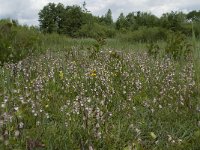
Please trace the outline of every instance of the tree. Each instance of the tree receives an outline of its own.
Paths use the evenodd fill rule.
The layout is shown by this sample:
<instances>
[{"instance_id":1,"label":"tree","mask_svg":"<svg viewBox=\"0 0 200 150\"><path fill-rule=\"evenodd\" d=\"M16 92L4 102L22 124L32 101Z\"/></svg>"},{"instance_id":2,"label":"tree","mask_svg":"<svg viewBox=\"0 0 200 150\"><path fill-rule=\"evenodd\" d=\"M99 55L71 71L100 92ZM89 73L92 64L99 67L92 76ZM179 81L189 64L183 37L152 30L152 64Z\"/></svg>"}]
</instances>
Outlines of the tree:
<instances>
[{"instance_id":1,"label":"tree","mask_svg":"<svg viewBox=\"0 0 200 150\"><path fill-rule=\"evenodd\" d=\"M116 22L116 28L117 30L126 29L127 27L127 23L126 18L125 18L123 13L121 13Z\"/></svg>"},{"instance_id":2,"label":"tree","mask_svg":"<svg viewBox=\"0 0 200 150\"><path fill-rule=\"evenodd\" d=\"M67 34L71 36L75 36L76 33L81 27L84 23L84 18L85 16L83 11L81 7L75 5L73 6L68 6L65 8L63 4L59 3L59 4L50 3L42 9L39 13L39 15L40 29L45 33L51 33L55 32L61 34Z\"/></svg>"},{"instance_id":3,"label":"tree","mask_svg":"<svg viewBox=\"0 0 200 150\"><path fill-rule=\"evenodd\" d=\"M77 31L79 30L84 23L84 14L81 8L81 7L75 5L73 6L67 6L66 8L65 19L64 17L66 32L65 30L66 34L67 34L71 36L75 36Z\"/></svg>"},{"instance_id":4,"label":"tree","mask_svg":"<svg viewBox=\"0 0 200 150\"><path fill-rule=\"evenodd\" d=\"M166 13L161 16L160 21L161 26L165 28L169 29L173 31L180 31L182 30L182 26L185 22L186 24L186 15L181 12L173 12L173 11L170 13Z\"/></svg>"},{"instance_id":5,"label":"tree","mask_svg":"<svg viewBox=\"0 0 200 150\"><path fill-rule=\"evenodd\" d=\"M105 15L105 23L108 25L112 25L113 23L112 14L111 9L108 9L107 13Z\"/></svg>"},{"instance_id":6,"label":"tree","mask_svg":"<svg viewBox=\"0 0 200 150\"><path fill-rule=\"evenodd\" d=\"M50 3L46 6L44 6L44 7L39 13L39 18L40 26L41 30L45 33L48 33L57 32L58 25L57 24L57 17L56 4L52 3Z\"/></svg>"},{"instance_id":7,"label":"tree","mask_svg":"<svg viewBox=\"0 0 200 150\"><path fill-rule=\"evenodd\" d=\"M200 11L197 11L196 10L189 12L186 16L187 20L192 20L193 21L200 22Z\"/></svg>"},{"instance_id":8,"label":"tree","mask_svg":"<svg viewBox=\"0 0 200 150\"><path fill-rule=\"evenodd\" d=\"M100 17L102 18L99 18L100 23L102 23L106 25L112 25L113 24L112 13L111 9L108 9L107 13L103 16Z\"/></svg>"},{"instance_id":9,"label":"tree","mask_svg":"<svg viewBox=\"0 0 200 150\"><path fill-rule=\"evenodd\" d=\"M135 13L133 12L131 13L129 13L126 17L128 28L131 30L137 30L138 29L138 25L136 19Z\"/></svg>"},{"instance_id":10,"label":"tree","mask_svg":"<svg viewBox=\"0 0 200 150\"><path fill-rule=\"evenodd\" d=\"M137 12L137 14L135 18L137 25L140 26L153 27L157 26L158 22L158 18L154 15L152 15L151 13L143 12L139 12L141 11Z\"/></svg>"},{"instance_id":11,"label":"tree","mask_svg":"<svg viewBox=\"0 0 200 150\"><path fill-rule=\"evenodd\" d=\"M59 3L58 3L56 7L56 19L57 29L57 33L62 34L64 33L66 29L65 26L64 22L65 12L65 6L63 4Z\"/></svg>"}]
</instances>

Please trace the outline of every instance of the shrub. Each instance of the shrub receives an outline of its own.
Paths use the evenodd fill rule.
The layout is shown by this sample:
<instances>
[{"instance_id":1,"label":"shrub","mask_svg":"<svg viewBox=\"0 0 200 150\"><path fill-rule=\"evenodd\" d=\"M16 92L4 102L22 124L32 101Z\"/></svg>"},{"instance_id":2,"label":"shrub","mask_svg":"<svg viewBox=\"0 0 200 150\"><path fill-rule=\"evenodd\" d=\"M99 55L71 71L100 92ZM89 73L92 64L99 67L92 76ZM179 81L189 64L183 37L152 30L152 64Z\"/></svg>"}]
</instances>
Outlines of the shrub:
<instances>
[{"instance_id":1,"label":"shrub","mask_svg":"<svg viewBox=\"0 0 200 150\"><path fill-rule=\"evenodd\" d=\"M100 37L111 38L115 36L115 29L111 28L113 27L109 27L102 25L101 25L97 23L92 23L94 24L87 24L83 25L79 31L77 32L77 36L81 37L92 38L96 38Z\"/></svg>"},{"instance_id":2,"label":"shrub","mask_svg":"<svg viewBox=\"0 0 200 150\"><path fill-rule=\"evenodd\" d=\"M182 25L182 33L186 35L187 36L192 36L192 25L190 24L186 24Z\"/></svg>"},{"instance_id":3,"label":"shrub","mask_svg":"<svg viewBox=\"0 0 200 150\"><path fill-rule=\"evenodd\" d=\"M39 33L32 29L32 30L27 27L18 26L14 26L13 23L8 20L4 21L1 21L0 24L0 65L2 65L7 62L12 62L14 63L19 61L26 57L29 54L34 52L37 48L40 40Z\"/></svg>"},{"instance_id":4,"label":"shrub","mask_svg":"<svg viewBox=\"0 0 200 150\"><path fill-rule=\"evenodd\" d=\"M193 31L191 30L194 30L195 36L199 38L200 36L200 27L199 29L200 23L198 22L193 22L193 26L191 23L187 23L182 25L182 29L181 32L187 36L192 37L192 33Z\"/></svg>"},{"instance_id":5,"label":"shrub","mask_svg":"<svg viewBox=\"0 0 200 150\"><path fill-rule=\"evenodd\" d=\"M11 38L12 39L15 35L15 32L12 32L11 29L12 24L10 23L5 23L2 25L0 25L0 65L4 64L4 62L8 61L9 58L12 52L12 46L11 48L12 42Z\"/></svg>"},{"instance_id":6,"label":"shrub","mask_svg":"<svg viewBox=\"0 0 200 150\"><path fill-rule=\"evenodd\" d=\"M162 28L156 27L146 28L148 27L143 27L139 28L139 29L132 32L129 32L125 34L121 34L119 37L122 41L135 42L152 42L161 40L165 40L167 37L167 30Z\"/></svg>"},{"instance_id":7,"label":"shrub","mask_svg":"<svg viewBox=\"0 0 200 150\"><path fill-rule=\"evenodd\" d=\"M200 22L196 22L195 24L194 22L194 32L197 38L200 38Z\"/></svg>"},{"instance_id":8,"label":"shrub","mask_svg":"<svg viewBox=\"0 0 200 150\"><path fill-rule=\"evenodd\" d=\"M149 55L154 57L155 58L158 56L160 49L159 45L157 43L153 42L152 42L148 44L147 43L147 47L148 53Z\"/></svg>"},{"instance_id":9,"label":"shrub","mask_svg":"<svg viewBox=\"0 0 200 150\"><path fill-rule=\"evenodd\" d=\"M168 37L167 42L165 49L165 54L172 58L176 60L183 58L185 59L185 58L189 57L189 53L190 55L192 51L192 46L187 40L185 35L179 32L175 33L176 32L171 32Z\"/></svg>"}]
</instances>

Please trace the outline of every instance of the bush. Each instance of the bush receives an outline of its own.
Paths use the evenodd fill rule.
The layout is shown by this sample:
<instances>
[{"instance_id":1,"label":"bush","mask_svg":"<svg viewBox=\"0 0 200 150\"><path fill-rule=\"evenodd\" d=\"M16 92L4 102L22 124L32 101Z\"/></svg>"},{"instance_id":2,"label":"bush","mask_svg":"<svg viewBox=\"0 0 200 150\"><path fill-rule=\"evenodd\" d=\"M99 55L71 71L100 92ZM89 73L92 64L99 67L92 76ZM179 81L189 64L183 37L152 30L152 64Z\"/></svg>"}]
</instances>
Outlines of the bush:
<instances>
[{"instance_id":1,"label":"bush","mask_svg":"<svg viewBox=\"0 0 200 150\"><path fill-rule=\"evenodd\" d=\"M148 27L142 27L137 30L132 32L129 32L125 34L120 34L119 39L123 40L121 41L136 42L153 42L157 41L164 40L167 38L167 30L162 28L156 27L146 28Z\"/></svg>"},{"instance_id":2,"label":"bush","mask_svg":"<svg viewBox=\"0 0 200 150\"><path fill-rule=\"evenodd\" d=\"M182 25L182 30L181 30L184 35L189 36L191 37L192 35L192 25L190 24L186 24Z\"/></svg>"},{"instance_id":3,"label":"bush","mask_svg":"<svg viewBox=\"0 0 200 150\"><path fill-rule=\"evenodd\" d=\"M160 51L160 48L158 44L154 42L150 42L152 43L147 44L147 50L149 51L147 51L149 55L154 57L155 59L157 57Z\"/></svg>"},{"instance_id":4,"label":"bush","mask_svg":"<svg viewBox=\"0 0 200 150\"><path fill-rule=\"evenodd\" d=\"M179 32L175 33L176 32L172 32L168 37L167 42L165 49L165 54L172 58L176 60L178 60L182 58L187 59L185 58L189 57L192 51L192 46L188 41L185 35Z\"/></svg>"},{"instance_id":5,"label":"bush","mask_svg":"<svg viewBox=\"0 0 200 150\"><path fill-rule=\"evenodd\" d=\"M0 65L2 65L7 62L12 62L14 63L19 61L20 60L21 60L31 53L32 53L37 49L40 37L39 38L39 33L32 29L32 30L27 27L17 26L15 26L12 22L8 20L5 20L0 22Z\"/></svg>"},{"instance_id":6,"label":"bush","mask_svg":"<svg viewBox=\"0 0 200 150\"><path fill-rule=\"evenodd\" d=\"M92 38L104 37L107 38L113 38L115 35L115 29L111 28L113 27L109 27L102 25L101 25L97 23L92 23L94 24L87 24L83 25L79 31L77 32L77 36L81 37Z\"/></svg>"},{"instance_id":7,"label":"bush","mask_svg":"<svg viewBox=\"0 0 200 150\"><path fill-rule=\"evenodd\" d=\"M200 38L200 22L196 22L195 24L194 22L194 32L197 38Z\"/></svg>"},{"instance_id":8,"label":"bush","mask_svg":"<svg viewBox=\"0 0 200 150\"><path fill-rule=\"evenodd\" d=\"M10 23L5 23L2 25L0 25L0 64L1 66L4 62L8 61L10 54L11 56L12 50L12 46L11 48L12 43L11 40L15 35L15 33L13 32L11 32L11 28L12 24Z\"/></svg>"}]
</instances>

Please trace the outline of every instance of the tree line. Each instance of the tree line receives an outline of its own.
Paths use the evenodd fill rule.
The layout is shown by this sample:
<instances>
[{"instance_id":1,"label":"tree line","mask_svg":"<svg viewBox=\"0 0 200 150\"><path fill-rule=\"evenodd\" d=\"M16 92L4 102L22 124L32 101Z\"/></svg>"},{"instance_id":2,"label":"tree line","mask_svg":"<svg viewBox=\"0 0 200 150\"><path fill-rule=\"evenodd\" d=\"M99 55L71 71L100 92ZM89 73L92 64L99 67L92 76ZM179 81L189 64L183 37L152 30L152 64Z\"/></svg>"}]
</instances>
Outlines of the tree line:
<instances>
[{"instance_id":1,"label":"tree line","mask_svg":"<svg viewBox=\"0 0 200 150\"><path fill-rule=\"evenodd\" d=\"M94 37L98 36L113 37L118 33L122 33L133 32L146 28L167 29L165 30L175 31L175 32L179 31L187 35L192 35L192 28L196 33L196 35L200 36L200 30L198 27L200 24L200 11L195 10L188 13L178 12L163 13L161 17L158 17L148 12L143 12L139 11L135 12L131 12L125 16L122 12L116 21L113 21L111 8L104 15L100 17L98 16L94 16L91 12L87 10L85 1L82 6L75 5L71 6L65 6L61 3L56 4L54 3L50 3L43 7L43 9L39 12L39 16L40 30L44 33L53 33L64 34L73 37Z\"/></svg>"},{"instance_id":2,"label":"tree line","mask_svg":"<svg viewBox=\"0 0 200 150\"><path fill-rule=\"evenodd\" d=\"M99 28L100 30L106 26L110 26L110 29L113 24L112 13L110 9L108 11L105 15L106 16L99 17L93 16L86 8L86 3L84 3L82 7L78 6L79 5L67 6L62 5L64 4L58 3L59 4L51 3L47 4L49 5L44 6L44 8L39 12L39 16L40 28L42 32L47 33L51 33L66 34L73 37L80 36L88 36L87 34L83 35L82 33L84 32L88 32L92 30L92 27Z\"/></svg>"}]
</instances>

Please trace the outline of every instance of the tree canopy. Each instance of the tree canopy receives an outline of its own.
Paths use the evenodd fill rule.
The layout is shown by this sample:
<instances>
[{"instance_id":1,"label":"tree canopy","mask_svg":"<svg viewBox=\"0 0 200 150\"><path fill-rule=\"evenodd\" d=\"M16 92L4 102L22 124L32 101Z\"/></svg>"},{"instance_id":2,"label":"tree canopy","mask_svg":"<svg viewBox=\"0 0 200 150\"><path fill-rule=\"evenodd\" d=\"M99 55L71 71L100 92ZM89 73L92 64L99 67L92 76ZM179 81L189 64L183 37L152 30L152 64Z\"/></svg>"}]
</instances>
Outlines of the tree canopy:
<instances>
[{"instance_id":1,"label":"tree canopy","mask_svg":"<svg viewBox=\"0 0 200 150\"><path fill-rule=\"evenodd\" d=\"M102 35L107 37L113 37L117 32L126 31L133 32L142 28L163 28L174 32L179 31L185 34L191 34L192 27L191 25L191 21L194 22L194 26L196 33L200 35L200 32L197 26L200 24L200 11L195 10L188 13L178 12L174 12L164 13L160 18L148 12L143 12L139 11L135 12L131 12L126 15L124 13L120 13L120 14L116 21L113 21L111 9L108 9L106 13L102 17L94 16L86 7L85 1L82 6L75 5L71 6L65 6L60 3L56 4L52 3L47 4L39 13L39 18L40 28L42 32L47 33L53 33L64 34L73 37L92 37Z\"/></svg>"}]
</instances>

